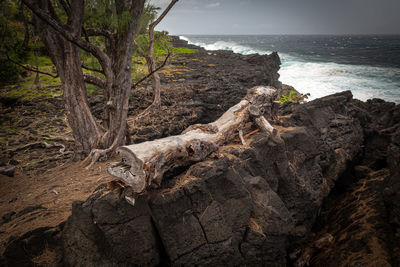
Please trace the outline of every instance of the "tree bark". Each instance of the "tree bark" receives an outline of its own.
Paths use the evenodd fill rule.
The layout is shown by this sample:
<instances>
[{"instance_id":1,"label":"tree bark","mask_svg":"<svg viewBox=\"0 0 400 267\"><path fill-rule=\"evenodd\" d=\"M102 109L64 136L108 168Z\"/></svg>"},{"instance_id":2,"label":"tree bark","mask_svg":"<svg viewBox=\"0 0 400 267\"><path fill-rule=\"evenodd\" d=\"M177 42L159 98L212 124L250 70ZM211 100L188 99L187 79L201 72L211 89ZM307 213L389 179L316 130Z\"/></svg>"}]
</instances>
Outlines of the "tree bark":
<instances>
[{"instance_id":1,"label":"tree bark","mask_svg":"<svg viewBox=\"0 0 400 267\"><path fill-rule=\"evenodd\" d=\"M80 48L68 41L58 32L37 16L34 16L33 23L41 39L45 45L61 79L63 90L63 97L65 105L66 114L70 126L72 130L75 141L77 155L83 155L88 154L91 150L98 142L99 137L103 132L102 128L98 125L90 110L87 98L86 88L81 67L81 61ZM81 36L81 32L83 16L83 10L75 13L73 18L71 18L71 24L74 30L73 35ZM40 0L35 2L36 7L39 8L49 14L57 20L55 13L48 1L44 0Z\"/></svg>"},{"instance_id":2,"label":"tree bark","mask_svg":"<svg viewBox=\"0 0 400 267\"><path fill-rule=\"evenodd\" d=\"M261 86L250 89L246 97L239 103L228 110L217 121L203 125L193 125L189 127L180 135L132 145L119 147L116 152L122 157L122 161L109 165L107 170L112 175L116 177L129 187L130 187L135 195L144 192L146 188L152 184L156 186L160 185L163 175L167 171L180 166L184 166L190 163L203 160L220 146L228 141L233 133L240 130L245 123L251 118L259 119L264 118L256 123L261 126L260 128L270 134L275 134L276 130L268 122L262 115L271 113L272 104L277 95L276 90L271 87L263 87ZM249 109L257 109L260 111L255 117Z\"/></svg>"},{"instance_id":3,"label":"tree bark","mask_svg":"<svg viewBox=\"0 0 400 267\"><path fill-rule=\"evenodd\" d=\"M102 156L108 156L116 147L124 144L128 107L132 84L131 77L131 62L133 41L143 8L145 0L125 0L115 1L117 16L125 16L127 10L131 18L126 27L117 29L115 33L105 30L89 29L85 31L85 35L100 35L105 37L107 49L103 51L88 41L82 39L82 35L84 11L84 0L72 1L70 5L63 1L68 20L66 25L62 24L49 0L40 0L36 1L22 0L34 13L33 23L46 47L61 79L67 117L74 136L77 154L84 156L89 155L95 161ZM90 109L88 102L85 82L95 84L104 90L105 108L102 125L96 121ZM105 80L99 77L83 74L81 58L81 48L97 58L102 68Z\"/></svg>"}]
</instances>

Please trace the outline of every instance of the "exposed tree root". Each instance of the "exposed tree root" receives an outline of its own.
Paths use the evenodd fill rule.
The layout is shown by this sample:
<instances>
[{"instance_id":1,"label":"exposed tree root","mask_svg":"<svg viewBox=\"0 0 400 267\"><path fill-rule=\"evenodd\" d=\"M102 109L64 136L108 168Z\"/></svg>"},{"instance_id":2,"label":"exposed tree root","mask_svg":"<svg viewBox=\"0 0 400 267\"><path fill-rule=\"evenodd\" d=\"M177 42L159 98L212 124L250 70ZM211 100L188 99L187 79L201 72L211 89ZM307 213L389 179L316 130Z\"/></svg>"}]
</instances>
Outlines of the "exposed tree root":
<instances>
[{"instance_id":1,"label":"exposed tree root","mask_svg":"<svg viewBox=\"0 0 400 267\"><path fill-rule=\"evenodd\" d=\"M145 110L138 115L133 118L134 119L129 120L130 123L134 123L134 124L140 119L148 115L154 114L154 113L160 109L161 104L153 101Z\"/></svg>"},{"instance_id":2,"label":"exposed tree root","mask_svg":"<svg viewBox=\"0 0 400 267\"><path fill-rule=\"evenodd\" d=\"M42 135L42 137L44 137L46 139L53 141L59 141L70 142L74 142L76 141L72 138L67 137L57 136Z\"/></svg>"},{"instance_id":3,"label":"exposed tree root","mask_svg":"<svg viewBox=\"0 0 400 267\"><path fill-rule=\"evenodd\" d=\"M44 141L42 141L40 142L30 143L20 147L9 149L6 151L9 153L14 153L18 151L24 150L26 151L31 148L38 147L47 149L51 148L60 147L59 153L62 155L67 155L75 153L72 151L65 151L66 149L65 145L58 143L48 143Z\"/></svg>"},{"instance_id":4,"label":"exposed tree root","mask_svg":"<svg viewBox=\"0 0 400 267\"><path fill-rule=\"evenodd\" d=\"M95 163L102 157L107 158L105 159L109 158L119 145L119 144L118 140L123 139L125 135L123 131L120 130L120 132L118 136L114 139L114 141L111 146L105 149L98 149L96 148L92 150L86 158L82 161L83 166L87 165L86 169L90 169L93 165ZM107 132L98 140L103 140L109 133ZM118 137L121 136L121 138Z\"/></svg>"}]
</instances>

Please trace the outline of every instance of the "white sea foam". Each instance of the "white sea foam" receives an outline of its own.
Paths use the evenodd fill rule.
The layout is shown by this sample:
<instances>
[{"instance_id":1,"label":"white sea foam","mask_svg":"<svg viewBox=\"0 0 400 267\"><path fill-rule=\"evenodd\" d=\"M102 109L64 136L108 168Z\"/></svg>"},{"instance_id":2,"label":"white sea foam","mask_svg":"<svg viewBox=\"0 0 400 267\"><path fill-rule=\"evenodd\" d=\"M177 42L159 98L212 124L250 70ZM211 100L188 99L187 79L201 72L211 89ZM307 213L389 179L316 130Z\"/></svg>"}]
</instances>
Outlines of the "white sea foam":
<instances>
[{"instance_id":1,"label":"white sea foam","mask_svg":"<svg viewBox=\"0 0 400 267\"><path fill-rule=\"evenodd\" d=\"M183 36L179 36L180 39L188 42L189 44L190 42L190 41L187 37Z\"/></svg>"},{"instance_id":2,"label":"white sea foam","mask_svg":"<svg viewBox=\"0 0 400 267\"><path fill-rule=\"evenodd\" d=\"M281 68L279 72L281 81L292 86L302 93L310 93L309 100L346 90L351 90L355 98L365 101L372 98L380 98L393 102L400 103L400 85L393 80L393 77L400 77L400 69L368 66L340 64L325 62L307 62L297 55L291 54L279 53L282 63ZM272 52L255 49L229 41L220 41L209 43L199 41L195 42L184 36L180 36L181 39L185 40L192 44L205 48L207 50L229 50L244 55L256 53L261 54L268 54Z\"/></svg>"},{"instance_id":3,"label":"white sea foam","mask_svg":"<svg viewBox=\"0 0 400 267\"><path fill-rule=\"evenodd\" d=\"M350 65L331 63L307 63L299 61L291 61L289 62L284 62L280 71L280 79L283 83L291 85L302 93L310 93L309 101L310 100L338 92L347 90L351 90L355 98L365 101L372 98L381 98L390 101L400 103L400 98L398 94L399 85L392 82L390 78L400 74L400 69L365 66Z\"/></svg>"},{"instance_id":4,"label":"white sea foam","mask_svg":"<svg viewBox=\"0 0 400 267\"><path fill-rule=\"evenodd\" d=\"M210 51L223 50L229 50L239 54L245 55L254 54L258 54L262 55L271 53L271 51L265 51L254 49L253 48L241 45L234 42L228 41L219 41L209 44L202 42L193 42L188 38L184 36L179 36L179 38L186 41L190 44L192 44L203 48Z\"/></svg>"}]
</instances>

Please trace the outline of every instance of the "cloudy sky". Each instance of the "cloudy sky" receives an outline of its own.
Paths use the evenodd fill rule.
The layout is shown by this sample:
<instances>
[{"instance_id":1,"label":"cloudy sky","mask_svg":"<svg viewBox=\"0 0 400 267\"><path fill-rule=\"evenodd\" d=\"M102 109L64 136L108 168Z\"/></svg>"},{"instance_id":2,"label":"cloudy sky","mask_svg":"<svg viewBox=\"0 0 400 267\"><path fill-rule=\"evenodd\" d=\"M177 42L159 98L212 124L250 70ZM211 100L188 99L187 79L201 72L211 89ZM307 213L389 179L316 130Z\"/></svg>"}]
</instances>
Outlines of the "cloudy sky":
<instances>
[{"instance_id":1,"label":"cloudy sky","mask_svg":"<svg viewBox=\"0 0 400 267\"><path fill-rule=\"evenodd\" d=\"M166 30L173 34L400 34L400 0L180 0L157 28L157 30ZM167 6L170 0L150 0L151 3L162 8Z\"/></svg>"}]
</instances>

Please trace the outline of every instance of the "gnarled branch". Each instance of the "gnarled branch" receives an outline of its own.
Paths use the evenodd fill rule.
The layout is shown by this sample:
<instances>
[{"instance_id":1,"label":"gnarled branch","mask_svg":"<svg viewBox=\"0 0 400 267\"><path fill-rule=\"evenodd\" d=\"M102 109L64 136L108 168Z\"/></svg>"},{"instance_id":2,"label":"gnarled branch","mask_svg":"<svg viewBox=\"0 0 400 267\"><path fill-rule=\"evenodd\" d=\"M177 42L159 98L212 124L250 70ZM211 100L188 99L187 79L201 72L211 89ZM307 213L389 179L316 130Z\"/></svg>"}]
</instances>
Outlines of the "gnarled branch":
<instances>
[{"instance_id":1,"label":"gnarled branch","mask_svg":"<svg viewBox=\"0 0 400 267\"><path fill-rule=\"evenodd\" d=\"M11 59L8 55L7 53L6 57L7 55L7 60L13 63L14 64L19 66L29 71L30 71L41 74L46 75L47 75L53 78L57 78L59 76L58 74L54 75L46 72L41 71L37 69L30 68Z\"/></svg>"},{"instance_id":2,"label":"gnarled branch","mask_svg":"<svg viewBox=\"0 0 400 267\"><path fill-rule=\"evenodd\" d=\"M82 68L90 71L99 73L104 74L104 72L102 70L98 69L92 68L84 64L80 65L82 66Z\"/></svg>"},{"instance_id":3,"label":"gnarled branch","mask_svg":"<svg viewBox=\"0 0 400 267\"><path fill-rule=\"evenodd\" d=\"M95 85L103 89L106 87L106 82L102 79L96 76L95 76L88 74L83 74L84 80L87 83Z\"/></svg>"},{"instance_id":4,"label":"gnarled branch","mask_svg":"<svg viewBox=\"0 0 400 267\"><path fill-rule=\"evenodd\" d=\"M88 36L102 36L111 39L114 37L112 32L108 30L103 29L87 28L86 27L85 31Z\"/></svg>"},{"instance_id":5,"label":"gnarled branch","mask_svg":"<svg viewBox=\"0 0 400 267\"><path fill-rule=\"evenodd\" d=\"M152 76L153 74L163 68L171 55L171 53L169 52L164 60L162 64L152 71L138 81L132 85L132 87L133 89L137 87L137 86L148 78Z\"/></svg>"}]
</instances>

